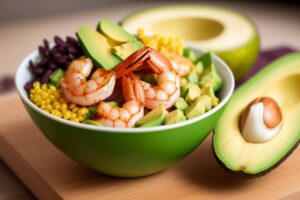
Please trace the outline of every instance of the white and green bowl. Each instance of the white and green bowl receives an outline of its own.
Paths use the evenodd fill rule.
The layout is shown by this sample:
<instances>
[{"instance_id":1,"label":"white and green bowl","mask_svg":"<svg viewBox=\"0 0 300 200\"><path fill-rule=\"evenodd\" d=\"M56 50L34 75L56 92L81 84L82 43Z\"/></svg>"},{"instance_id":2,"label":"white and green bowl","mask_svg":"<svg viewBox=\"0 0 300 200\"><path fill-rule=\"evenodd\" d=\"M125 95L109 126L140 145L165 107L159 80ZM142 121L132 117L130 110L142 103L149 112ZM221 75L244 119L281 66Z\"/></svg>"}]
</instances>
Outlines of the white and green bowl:
<instances>
[{"instance_id":1,"label":"white and green bowl","mask_svg":"<svg viewBox=\"0 0 300 200\"><path fill-rule=\"evenodd\" d=\"M49 141L65 154L74 160L90 168L105 174L122 177L138 177L153 174L163 170L169 167L189 154L205 139L213 128L232 94L234 89L234 78L232 73L228 66L218 57L214 55L213 58L217 70L224 82L223 86L218 95L220 102L216 107L204 114L193 119L175 124L156 127L142 128L119 128L101 127L71 122L54 116L42 110L30 101L24 87L25 83L33 78L29 70L29 60L38 60L40 55L38 51L34 51L22 61L18 69L15 77L17 90L24 105L32 120ZM200 56L204 51L195 47L190 47Z\"/></svg>"}]
</instances>

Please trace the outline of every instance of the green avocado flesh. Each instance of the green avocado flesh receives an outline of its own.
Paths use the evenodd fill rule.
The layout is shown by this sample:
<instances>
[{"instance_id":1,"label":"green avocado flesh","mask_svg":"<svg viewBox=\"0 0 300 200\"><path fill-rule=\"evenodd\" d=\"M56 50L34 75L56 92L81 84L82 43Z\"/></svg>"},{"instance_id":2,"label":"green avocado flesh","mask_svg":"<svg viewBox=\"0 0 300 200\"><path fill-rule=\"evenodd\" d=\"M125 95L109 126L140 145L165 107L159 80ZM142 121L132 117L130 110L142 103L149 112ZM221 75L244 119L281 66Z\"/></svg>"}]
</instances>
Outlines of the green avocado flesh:
<instances>
[{"instance_id":1,"label":"green avocado flesh","mask_svg":"<svg viewBox=\"0 0 300 200\"><path fill-rule=\"evenodd\" d=\"M105 19L104 19L100 21L97 27L97 31L108 37L112 40L119 43L125 43L136 39L135 37L126 31L117 24L109 20Z\"/></svg>"},{"instance_id":2,"label":"green avocado flesh","mask_svg":"<svg viewBox=\"0 0 300 200\"><path fill-rule=\"evenodd\" d=\"M174 124L179 122L187 120L186 119L186 118L182 111L180 110L174 110L168 114L165 119L164 123L165 125L170 124Z\"/></svg>"},{"instance_id":3,"label":"green avocado flesh","mask_svg":"<svg viewBox=\"0 0 300 200\"><path fill-rule=\"evenodd\" d=\"M251 175L261 175L266 173L276 166L287 157L300 141L300 95L299 91L300 79L300 53L294 53L283 57L275 61L266 67L243 85L236 90L218 122L215 128L213 139L213 148L217 159L228 169L235 172ZM258 97L264 97L264 96L273 98L278 104L281 109L283 117L283 124L280 132L276 137L264 143L248 143L242 136L239 129L239 118L241 113L252 100Z\"/></svg>"},{"instance_id":4,"label":"green avocado flesh","mask_svg":"<svg viewBox=\"0 0 300 200\"><path fill-rule=\"evenodd\" d=\"M246 75L253 65L258 55L260 43L258 32L254 23L247 17L232 10L221 7L201 5L196 5L183 4L171 6L169 5L146 9L131 15L122 20L121 25L131 33L136 33L138 28L143 28L147 34L153 35L155 33L166 36L177 36L186 41L201 48L204 48L217 54L229 65L233 72L236 80L240 80ZM189 55L188 51L184 49L183 55L192 59L193 61L193 55Z\"/></svg>"},{"instance_id":5,"label":"green avocado flesh","mask_svg":"<svg viewBox=\"0 0 300 200\"><path fill-rule=\"evenodd\" d=\"M137 127L147 127L158 126L162 125L164 121L166 116L168 115L168 111L161 105L151 111L147 113L144 117L137 121L135 125Z\"/></svg>"},{"instance_id":6,"label":"green avocado flesh","mask_svg":"<svg viewBox=\"0 0 300 200\"><path fill-rule=\"evenodd\" d=\"M115 66L121 62L121 59L120 59L116 56L112 54L112 50L110 45L108 43L106 37L96 31L94 28L87 26L83 25L85 26L81 26L77 32L77 36L85 52L93 61L96 66L105 68L106 70L110 70L114 68Z\"/></svg>"},{"instance_id":7,"label":"green avocado flesh","mask_svg":"<svg viewBox=\"0 0 300 200\"><path fill-rule=\"evenodd\" d=\"M108 41L113 47L113 51L112 53L122 60L126 59L127 57L142 47L142 45L137 39L137 38L129 33L117 24L109 20L105 19L104 19L99 22L99 23L97 27L98 32L102 34L107 37Z\"/></svg>"},{"instance_id":8,"label":"green avocado flesh","mask_svg":"<svg viewBox=\"0 0 300 200\"><path fill-rule=\"evenodd\" d=\"M136 51L141 48L140 41L139 43L136 39L135 41L130 41L125 43L118 46L115 46L111 49L113 50L113 54L117 56L119 58L123 60L124 60L129 56Z\"/></svg>"}]
</instances>

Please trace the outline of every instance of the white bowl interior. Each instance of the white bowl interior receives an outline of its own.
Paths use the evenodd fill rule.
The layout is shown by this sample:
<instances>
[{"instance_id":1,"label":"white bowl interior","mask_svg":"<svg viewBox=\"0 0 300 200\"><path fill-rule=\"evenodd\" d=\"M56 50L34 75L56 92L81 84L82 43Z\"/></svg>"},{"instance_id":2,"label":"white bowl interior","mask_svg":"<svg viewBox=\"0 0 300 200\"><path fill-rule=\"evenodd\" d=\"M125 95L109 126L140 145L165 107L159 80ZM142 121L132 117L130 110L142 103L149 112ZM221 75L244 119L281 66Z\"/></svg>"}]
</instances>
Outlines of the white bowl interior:
<instances>
[{"instance_id":1,"label":"white bowl interior","mask_svg":"<svg viewBox=\"0 0 300 200\"><path fill-rule=\"evenodd\" d=\"M213 61L216 67L216 69L220 75L223 81L223 85L221 89L218 93L218 97L220 98L220 103L215 107L211 110L202 115L192 119L182 122L170 125L159 126L155 127L144 128L121 128L101 127L94 126L78 123L76 123L56 117L44 111L39 108L29 100L26 90L25 91L24 86L30 79L31 81L33 77L29 69L29 64L28 64L30 60L35 61L39 61L40 57L38 49L27 56L21 63L17 71L15 78L15 82L17 90L20 96L25 103L32 108L41 114L45 115L51 119L74 126L95 130L104 130L110 132L141 132L141 129L143 129L143 132L147 132L163 130L175 128L193 123L209 116L221 108L227 103L231 96L233 92L234 88L234 78L232 73L230 69L226 63L217 56L213 54ZM196 54L198 56L204 53L206 51L193 45L188 45Z\"/></svg>"}]
</instances>

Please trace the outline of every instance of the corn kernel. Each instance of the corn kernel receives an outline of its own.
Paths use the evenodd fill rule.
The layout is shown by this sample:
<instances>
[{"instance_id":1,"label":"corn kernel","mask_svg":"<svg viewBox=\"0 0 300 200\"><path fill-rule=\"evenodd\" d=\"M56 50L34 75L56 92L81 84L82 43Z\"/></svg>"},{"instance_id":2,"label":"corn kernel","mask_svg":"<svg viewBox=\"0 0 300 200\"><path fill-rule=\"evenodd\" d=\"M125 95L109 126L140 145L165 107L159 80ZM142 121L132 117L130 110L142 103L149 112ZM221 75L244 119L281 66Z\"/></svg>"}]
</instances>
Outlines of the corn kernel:
<instances>
[{"instance_id":1,"label":"corn kernel","mask_svg":"<svg viewBox=\"0 0 300 200\"><path fill-rule=\"evenodd\" d=\"M69 121L78 122L79 122L79 119L77 118L73 118Z\"/></svg>"},{"instance_id":2,"label":"corn kernel","mask_svg":"<svg viewBox=\"0 0 300 200\"><path fill-rule=\"evenodd\" d=\"M70 119L71 117L71 111L67 110L66 110L64 114L63 112L63 118L66 119Z\"/></svg>"},{"instance_id":3,"label":"corn kernel","mask_svg":"<svg viewBox=\"0 0 300 200\"><path fill-rule=\"evenodd\" d=\"M72 112L71 111L70 119L74 119L78 117L77 116L76 113Z\"/></svg>"},{"instance_id":4,"label":"corn kernel","mask_svg":"<svg viewBox=\"0 0 300 200\"><path fill-rule=\"evenodd\" d=\"M40 86L40 82L36 81L38 82L34 82L33 84L33 88L39 88Z\"/></svg>"},{"instance_id":5,"label":"corn kernel","mask_svg":"<svg viewBox=\"0 0 300 200\"><path fill-rule=\"evenodd\" d=\"M48 98L45 100L46 104L51 104L51 99Z\"/></svg>"},{"instance_id":6,"label":"corn kernel","mask_svg":"<svg viewBox=\"0 0 300 200\"><path fill-rule=\"evenodd\" d=\"M72 109L72 112L76 113L80 110L78 109L80 108L76 107Z\"/></svg>"},{"instance_id":7,"label":"corn kernel","mask_svg":"<svg viewBox=\"0 0 300 200\"><path fill-rule=\"evenodd\" d=\"M79 116L78 119L80 122L84 120L84 117L83 116Z\"/></svg>"},{"instance_id":8,"label":"corn kernel","mask_svg":"<svg viewBox=\"0 0 300 200\"><path fill-rule=\"evenodd\" d=\"M60 110L61 109L61 105L59 104L55 105L54 106L54 107L56 110Z\"/></svg>"},{"instance_id":9,"label":"corn kernel","mask_svg":"<svg viewBox=\"0 0 300 200\"><path fill-rule=\"evenodd\" d=\"M43 91L47 91L47 89L48 89L46 84L43 84L41 88Z\"/></svg>"},{"instance_id":10,"label":"corn kernel","mask_svg":"<svg viewBox=\"0 0 300 200\"><path fill-rule=\"evenodd\" d=\"M52 107L49 103L46 107L47 110L52 111L53 108Z\"/></svg>"},{"instance_id":11,"label":"corn kernel","mask_svg":"<svg viewBox=\"0 0 300 200\"><path fill-rule=\"evenodd\" d=\"M57 89L55 86L51 85L49 88L51 92L55 92Z\"/></svg>"},{"instance_id":12,"label":"corn kernel","mask_svg":"<svg viewBox=\"0 0 300 200\"><path fill-rule=\"evenodd\" d=\"M41 94L42 98L48 98L49 96L49 94L45 92L42 92Z\"/></svg>"},{"instance_id":13,"label":"corn kernel","mask_svg":"<svg viewBox=\"0 0 300 200\"><path fill-rule=\"evenodd\" d=\"M76 108L76 104L73 103L69 105L69 108L72 109Z\"/></svg>"},{"instance_id":14,"label":"corn kernel","mask_svg":"<svg viewBox=\"0 0 300 200\"><path fill-rule=\"evenodd\" d=\"M83 107L84 108L80 108L77 113L82 116L86 115L89 111L87 108Z\"/></svg>"}]
</instances>

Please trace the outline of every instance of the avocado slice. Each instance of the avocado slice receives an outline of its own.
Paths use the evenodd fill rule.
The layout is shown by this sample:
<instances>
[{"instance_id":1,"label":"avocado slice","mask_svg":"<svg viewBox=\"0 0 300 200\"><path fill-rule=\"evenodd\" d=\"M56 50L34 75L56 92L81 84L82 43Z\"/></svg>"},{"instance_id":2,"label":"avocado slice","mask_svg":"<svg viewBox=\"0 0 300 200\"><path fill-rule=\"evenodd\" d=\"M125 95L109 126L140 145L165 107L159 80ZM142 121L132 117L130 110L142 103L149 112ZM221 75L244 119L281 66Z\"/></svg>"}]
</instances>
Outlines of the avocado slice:
<instances>
[{"instance_id":1,"label":"avocado slice","mask_svg":"<svg viewBox=\"0 0 300 200\"><path fill-rule=\"evenodd\" d=\"M178 122L185 121L186 119L186 118L182 111L180 110L176 110L178 109L171 111L166 117L164 124L166 125L171 124L177 123Z\"/></svg>"},{"instance_id":2,"label":"avocado slice","mask_svg":"<svg viewBox=\"0 0 300 200\"><path fill-rule=\"evenodd\" d=\"M117 24L107 19L104 19L100 21L97 26L97 31L103 34L104 35L117 43L125 43L131 41L136 40L136 38L120 26Z\"/></svg>"},{"instance_id":3,"label":"avocado slice","mask_svg":"<svg viewBox=\"0 0 300 200\"><path fill-rule=\"evenodd\" d=\"M164 121L166 116L167 116L168 112L163 106L162 104L151 111L147 113L144 117L137 121L135 125L137 127L149 127L158 126L162 125Z\"/></svg>"},{"instance_id":4,"label":"avocado slice","mask_svg":"<svg viewBox=\"0 0 300 200\"><path fill-rule=\"evenodd\" d=\"M109 43L112 45L113 53L115 55L119 58L123 60L124 60L130 55L141 48L143 45L138 41L136 37L127 32L127 31L117 24L109 20L105 19L104 19L99 22L99 23L97 27L98 32L99 32L108 38Z\"/></svg>"},{"instance_id":5,"label":"avocado slice","mask_svg":"<svg viewBox=\"0 0 300 200\"><path fill-rule=\"evenodd\" d=\"M139 41L135 40L133 40L117 46L113 46L112 49L113 54L117 56L119 58L123 60L124 60L130 55L136 51L141 48L140 43Z\"/></svg>"},{"instance_id":6,"label":"avocado slice","mask_svg":"<svg viewBox=\"0 0 300 200\"><path fill-rule=\"evenodd\" d=\"M188 105L184 99L185 98L179 97L175 103L174 106L176 108L179 110L180 110L184 111L188 106Z\"/></svg>"},{"instance_id":7,"label":"avocado slice","mask_svg":"<svg viewBox=\"0 0 300 200\"><path fill-rule=\"evenodd\" d=\"M112 50L110 45L108 43L106 37L99 33L93 28L89 26L84 25L79 28L79 29L76 34L86 55L88 55L93 61L96 66L105 68L106 70L110 70L114 68L115 66L121 62L121 59L120 59L116 56L112 54Z\"/></svg>"},{"instance_id":8,"label":"avocado slice","mask_svg":"<svg viewBox=\"0 0 300 200\"><path fill-rule=\"evenodd\" d=\"M292 151L296 148L300 141L300 125L299 121L300 115L300 97L299 93L300 77L300 52L287 55L273 62L264 68L248 81L237 89L234 93L215 127L213 139L213 148L215 156L218 162L227 169L233 172L250 176L256 176L263 175L276 167L289 156ZM239 127L239 119L242 112L252 100L262 96L267 96L275 100L281 108L283 120L281 129L277 136L267 142L259 143L251 143L246 141L241 134Z\"/></svg>"}]
</instances>

